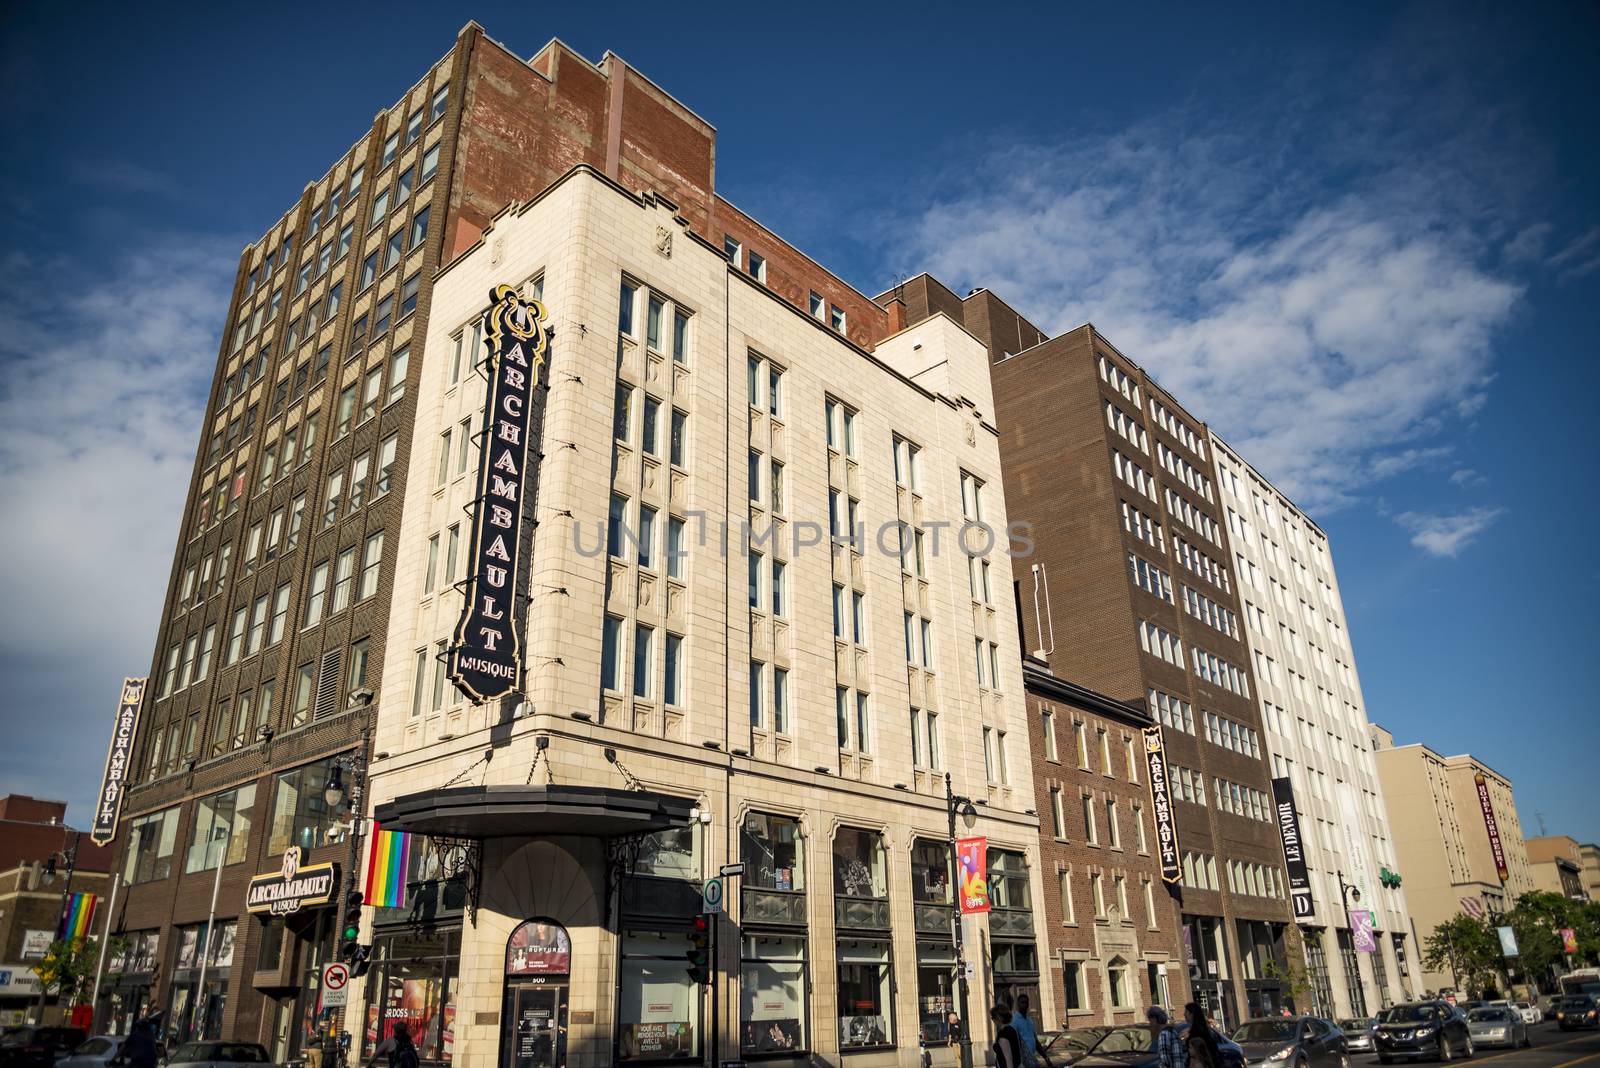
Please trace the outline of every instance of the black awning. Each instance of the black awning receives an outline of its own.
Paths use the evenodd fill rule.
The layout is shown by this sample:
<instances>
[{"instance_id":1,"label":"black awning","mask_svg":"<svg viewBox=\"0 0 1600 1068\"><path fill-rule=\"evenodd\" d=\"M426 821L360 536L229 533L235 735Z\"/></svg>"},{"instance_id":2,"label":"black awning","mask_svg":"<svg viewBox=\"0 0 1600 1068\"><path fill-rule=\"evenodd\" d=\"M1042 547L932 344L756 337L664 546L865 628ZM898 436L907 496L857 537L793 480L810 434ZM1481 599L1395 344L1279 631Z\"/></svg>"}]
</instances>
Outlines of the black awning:
<instances>
[{"instance_id":1,"label":"black awning","mask_svg":"<svg viewBox=\"0 0 1600 1068\"><path fill-rule=\"evenodd\" d=\"M695 800L651 792L580 786L532 786L492 785L459 787L402 796L376 807L374 815L384 830L405 831L433 836L481 839L551 835L571 835L605 837L651 832L688 824Z\"/></svg>"}]
</instances>

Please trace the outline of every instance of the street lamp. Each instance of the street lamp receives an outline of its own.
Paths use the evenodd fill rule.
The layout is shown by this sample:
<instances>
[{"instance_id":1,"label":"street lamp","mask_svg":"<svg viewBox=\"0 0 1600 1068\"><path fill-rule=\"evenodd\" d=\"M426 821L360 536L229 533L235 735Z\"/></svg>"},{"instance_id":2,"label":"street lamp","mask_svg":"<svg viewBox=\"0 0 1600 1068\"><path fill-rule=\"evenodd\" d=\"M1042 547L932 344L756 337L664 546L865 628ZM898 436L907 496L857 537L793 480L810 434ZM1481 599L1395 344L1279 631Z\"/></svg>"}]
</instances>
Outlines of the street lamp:
<instances>
[{"instance_id":1,"label":"street lamp","mask_svg":"<svg viewBox=\"0 0 1600 1068\"><path fill-rule=\"evenodd\" d=\"M1361 892L1357 886L1347 884L1340 869L1336 874L1340 885L1342 905L1347 913L1353 904L1359 905L1361 898Z\"/></svg>"},{"instance_id":2,"label":"street lamp","mask_svg":"<svg viewBox=\"0 0 1600 1068\"><path fill-rule=\"evenodd\" d=\"M950 877L953 940L956 960L960 1022L959 1050L961 1068L974 1068L969 1009L969 991L963 945L961 898L956 862L956 822L958 814L967 830L972 830L976 825L978 814L972 799L953 793L951 775L947 771L945 778L948 831L948 857Z\"/></svg>"},{"instance_id":3,"label":"street lamp","mask_svg":"<svg viewBox=\"0 0 1600 1068\"><path fill-rule=\"evenodd\" d=\"M353 704L358 704L363 718L359 744L353 752L335 757L330 763L329 777L323 792L325 803L334 810L347 803L351 820L346 863L336 909L342 909L354 890L359 859L359 832L361 827L367 753L370 739L370 723L366 716L373 696L370 690L362 688L351 695ZM339 941L343 927L336 912L331 928L327 961L338 959ZM338 1030L331 1016L328 1022L328 1035L336 1034ZM342 1026L345 1011L339 1008L337 1015ZM347 770L350 777L347 785L344 774Z\"/></svg>"},{"instance_id":4,"label":"street lamp","mask_svg":"<svg viewBox=\"0 0 1600 1068\"><path fill-rule=\"evenodd\" d=\"M46 884L53 884L55 879L58 857L65 862L65 877L58 912L56 933L61 934L67 913L81 832L74 831L70 847L64 846L62 850L52 852L46 861L42 875ZM37 1022L42 1025L46 999L44 985L41 981L40 988Z\"/></svg>"}]
</instances>

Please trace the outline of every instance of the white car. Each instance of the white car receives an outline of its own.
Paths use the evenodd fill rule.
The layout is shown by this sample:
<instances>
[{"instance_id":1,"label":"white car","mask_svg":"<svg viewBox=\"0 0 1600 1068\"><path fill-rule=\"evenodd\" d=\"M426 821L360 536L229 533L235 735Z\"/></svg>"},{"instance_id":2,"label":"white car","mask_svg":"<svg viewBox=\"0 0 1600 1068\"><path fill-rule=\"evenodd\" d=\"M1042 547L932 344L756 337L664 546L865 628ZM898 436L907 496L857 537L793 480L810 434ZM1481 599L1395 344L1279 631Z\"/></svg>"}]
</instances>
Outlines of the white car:
<instances>
[{"instance_id":1,"label":"white car","mask_svg":"<svg viewBox=\"0 0 1600 1068\"><path fill-rule=\"evenodd\" d=\"M1525 1001L1512 1002L1512 1007L1518 1011L1525 1023L1530 1025L1540 1023L1544 1017L1540 1009Z\"/></svg>"}]
</instances>

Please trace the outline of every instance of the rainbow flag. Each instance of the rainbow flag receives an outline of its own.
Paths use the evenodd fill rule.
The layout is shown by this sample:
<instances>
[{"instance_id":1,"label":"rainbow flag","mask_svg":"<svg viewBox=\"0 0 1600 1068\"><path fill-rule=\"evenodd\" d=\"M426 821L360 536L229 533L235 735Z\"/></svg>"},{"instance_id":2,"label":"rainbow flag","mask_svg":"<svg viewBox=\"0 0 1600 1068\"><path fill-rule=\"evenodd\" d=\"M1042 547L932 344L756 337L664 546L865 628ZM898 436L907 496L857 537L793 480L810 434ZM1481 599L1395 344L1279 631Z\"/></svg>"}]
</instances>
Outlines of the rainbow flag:
<instances>
[{"instance_id":1,"label":"rainbow flag","mask_svg":"<svg viewBox=\"0 0 1600 1068\"><path fill-rule=\"evenodd\" d=\"M83 892L72 894L65 910L61 931L61 938L69 943L81 941L89 935L98 899L96 894Z\"/></svg>"},{"instance_id":2,"label":"rainbow flag","mask_svg":"<svg viewBox=\"0 0 1600 1068\"><path fill-rule=\"evenodd\" d=\"M365 902L373 906L401 908L406 904L406 879L412 848L411 835L405 832L383 830L375 821L368 860Z\"/></svg>"}]
</instances>

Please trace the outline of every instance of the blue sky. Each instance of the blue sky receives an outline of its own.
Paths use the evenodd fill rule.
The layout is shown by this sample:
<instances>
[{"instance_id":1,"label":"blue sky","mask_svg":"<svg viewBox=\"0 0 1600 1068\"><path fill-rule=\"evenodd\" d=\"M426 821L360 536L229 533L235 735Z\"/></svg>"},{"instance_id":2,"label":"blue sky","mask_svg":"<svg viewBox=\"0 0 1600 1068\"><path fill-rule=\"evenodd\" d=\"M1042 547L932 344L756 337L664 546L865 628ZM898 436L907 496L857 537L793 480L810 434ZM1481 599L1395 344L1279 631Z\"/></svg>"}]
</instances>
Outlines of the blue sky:
<instances>
[{"instance_id":1,"label":"blue sky","mask_svg":"<svg viewBox=\"0 0 1600 1068\"><path fill-rule=\"evenodd\" d=\"M1370 716L1404 740L1479 754L1514 780L1524 828L1600 840L1600 716L1594 683L1597 570L1588 538L1596 519L1595 337L1600 336L1600 198L1593 132L1600 128L1600 19L1593 5L1254 6L1222 13L1185 6L925 6L914 16L857 5L799 10L645 5L388 4L370 9L12 5L4 16L0 266L0 563L10 603L0 622L0 787L68 798L81 821L89 804L120 676L146 671L236 255L446 49L467 17L524 55L557 35L591 58L615 50L717 126L719 191L870 294L925 268L956 288L990 285L1052 332L1090 319L1314 514L1331 535Z\"/></svg>"}]
</instances>

